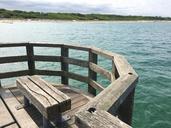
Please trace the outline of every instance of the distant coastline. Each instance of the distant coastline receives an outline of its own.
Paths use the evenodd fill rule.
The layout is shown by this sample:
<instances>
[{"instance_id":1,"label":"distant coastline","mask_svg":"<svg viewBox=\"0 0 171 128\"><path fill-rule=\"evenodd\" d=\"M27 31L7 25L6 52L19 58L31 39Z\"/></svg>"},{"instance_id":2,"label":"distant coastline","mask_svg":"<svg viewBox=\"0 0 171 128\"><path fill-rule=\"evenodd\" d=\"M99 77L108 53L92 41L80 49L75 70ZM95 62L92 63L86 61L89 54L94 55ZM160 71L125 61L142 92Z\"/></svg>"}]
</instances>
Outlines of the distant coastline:
<instances>
[{"instance_id":1,"label":"distant coastline","mask_svg":"<svg viewBox=\"0 0 171 128\"><path fill-rule=\"evenodd\" d=\"M29 12L17 10L12 10L0 9L0 20L17 20L30 21L28 20L35 21L43 20L46 21L52 20L55 21L171 21L171 17L148 16L125 16L121 15L97 14L89 14L71 13L53 13L33 12L34 11Z\"/></svg>"},{"instance_id":2,"label":"distant coastline","mask_svg":"<svg viewBox=\"0 0 171 128\"><path fill-rule=\"evenodd\" d=\"M133 21L129 20L128 21L126 20L119 20L121 21L117 20L118 21L112 20L114 21L108 20L95 21L91 20L60 20L44 19L15 19L9 18L11 19L7 18L0 18L0 23L11 24L18 22L40 22L38 23L43 22L55 22L53 23L58 22L58 23L61 22L74 22L72 23L77 22L81 22L79 23L83 22L82 23L86 22L93 23L126 23L124 22L129 23L135 23L135 22L139 23L137 22L141 23L145 23L148 22L146 23L151 22L151 23L160 22L167 22L171 23L171 20L131 20Z\"/></svg>"}]
</instances>

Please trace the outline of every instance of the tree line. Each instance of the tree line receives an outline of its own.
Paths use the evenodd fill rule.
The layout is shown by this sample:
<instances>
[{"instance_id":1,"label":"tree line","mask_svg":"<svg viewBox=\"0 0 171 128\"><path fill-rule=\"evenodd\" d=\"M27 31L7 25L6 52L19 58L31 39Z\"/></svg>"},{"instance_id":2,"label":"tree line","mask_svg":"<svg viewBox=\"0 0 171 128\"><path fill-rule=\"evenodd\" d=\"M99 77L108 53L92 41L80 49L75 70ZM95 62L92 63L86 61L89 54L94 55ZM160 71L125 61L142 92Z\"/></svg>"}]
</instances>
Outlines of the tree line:
<instances>
[{"instance_id":1,"label":"tree line","mask_svg":"<svg viewBox=\"0 0 171 128\"><path fill-rule=\"evenodd\" d=\"M38 12L30 11L30 12L18 10L12 10L0 9L0 19L4 18L15 19L44 19L61 20L100 20L115 21L120 20L118 21L135 20L171 20L171 18L170 17L148 16L124 16L120 15L106 14L89 14L71 13L53 13L49 12L49 13L42 12Z\"/></svg>"}]
</instances>

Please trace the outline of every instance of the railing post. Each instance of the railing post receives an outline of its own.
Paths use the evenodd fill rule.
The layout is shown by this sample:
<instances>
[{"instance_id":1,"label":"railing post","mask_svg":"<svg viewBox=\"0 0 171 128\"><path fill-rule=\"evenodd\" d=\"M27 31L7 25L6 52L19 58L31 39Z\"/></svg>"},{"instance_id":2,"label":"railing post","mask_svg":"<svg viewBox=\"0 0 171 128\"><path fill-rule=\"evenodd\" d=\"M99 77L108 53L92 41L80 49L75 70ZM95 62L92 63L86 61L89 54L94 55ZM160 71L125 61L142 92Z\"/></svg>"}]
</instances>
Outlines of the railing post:
<instances>
[{"instance_id":1,"label":"railing post","mask_svg":"<svg viewBox=\"0 0 171 128\"><path fill-rule=\"evenodd\" d=\"M29 75L34 75L35 73L35 62L33 58L34 56L34 52L33 45L28 43L26 46L27 55L28 59L28 65L29 71Z\"/></svg>"},{"instance_id":2,"label":"railing post","mask_svg":"<svg viewBox=\"0 0 171 128\"><path fill-rule=\"evenodd\" d=\"M68 57L69 56L69 52L68 48L67 48L63 46L61 46L61 71L69 72L68 71L68 64L63 61L63 57ZM67 85L68 85L69 82L68 77L64 76L61 76L61 83Z\"/></svg>"},{"instance_id":3,"label":"railing post","mask_svg":"<svg viewBox=\"0 0 171 128\"><path fill-rule=\"evenodd\" d=\"M91 49L89 52L89 62L91 62L97 64L97 56L98 58L97 54L91 52ZM97 73L91 70L89 66L89 73L88 71L89 79L95 80L93 81L97 81ZM94 95L95 97L96 93L96 89L95 89L90 85L88 85L88 91L89 93Z\"/></svg>"},{"instance_id":4,"label":"railing post","mask_svg":"<svg viewBox=\"0 0 171 128\"><path fill-rule=\"evenodd\" d=\"M132 123L132 116L134 103L134 99L135 87L132 91L127 97L118 109L118 116L120 120L121 118L121 120L129 125L133 124Z\"/></svg>"}]
</instances>

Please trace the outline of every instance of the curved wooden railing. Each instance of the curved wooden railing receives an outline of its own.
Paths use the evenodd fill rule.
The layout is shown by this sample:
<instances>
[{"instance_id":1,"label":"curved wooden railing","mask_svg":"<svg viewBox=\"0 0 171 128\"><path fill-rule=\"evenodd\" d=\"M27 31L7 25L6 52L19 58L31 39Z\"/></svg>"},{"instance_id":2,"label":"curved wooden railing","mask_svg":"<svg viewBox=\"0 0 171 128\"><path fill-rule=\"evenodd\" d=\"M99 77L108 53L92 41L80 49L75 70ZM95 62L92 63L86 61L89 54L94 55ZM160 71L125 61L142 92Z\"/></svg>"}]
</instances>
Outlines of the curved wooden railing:
<instances>
[{"instance_id":1,"label":"curved wooden railing","mask_svg":"<svg viewBox=\"0 0 171 128\"><path fill-rule=\"evenodd\" d=\"M97 89L100 93L91 100L88 104L84 106L81 110L85 111L86 110L102 110L107 111L112 114L119 117L123 121L129 124L131 124L132 111L133 103L134 92L137 80L138 80L138 76L136 73L123 56L106 51L93 47L89 47L72 45L60 44L38 43L1 43L0 48L17 47L24 47L26 50L26 55L18 56L14 56L0 57L0 64L19 62L28 62L28 70L22 70L10 72L6 72L0 73L0 79L15 77L26 75L44 75L61 76L61 83L64 84L69 85L69 78L83 82L88 83L88 92L94 95L96 95ZM61 62L61 71L43 70L37 69L35 65L35 61L56 62ZM56 48L60 48L61 52L60 56L36 55L34 53L34 47L43 47ZM87 61L73 58L69 58L69 50L71 49L78 50L87 52L89 56ZM76 65L83 67L86 67L88 71L88 76L85 76L70 72L69 71L69 64ZM108 71L97 64L97 60L98 56L104 57L112 61L112 70ZM107 87L105 88L97 82L97 73L102 75L106 77L112 83Z\"/></svg>"}]
</instances>

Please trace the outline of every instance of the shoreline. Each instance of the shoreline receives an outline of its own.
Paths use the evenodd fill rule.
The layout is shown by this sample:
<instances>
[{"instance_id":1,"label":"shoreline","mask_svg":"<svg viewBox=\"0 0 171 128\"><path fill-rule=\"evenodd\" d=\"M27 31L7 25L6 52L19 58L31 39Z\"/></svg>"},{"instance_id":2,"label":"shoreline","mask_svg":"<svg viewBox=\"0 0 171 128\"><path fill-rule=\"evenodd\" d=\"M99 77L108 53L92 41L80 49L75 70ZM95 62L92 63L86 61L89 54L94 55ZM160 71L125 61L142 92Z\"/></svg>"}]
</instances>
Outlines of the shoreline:
<instances>
[{"instance_id":1,"label":"shoreline","mask_svg":"<svg viewBox=\"0 0 171 128\"><path fill-rule=\"evenodd\" d=\"M74 22L72 23L77 22L82 22L97 23L108 23L106 22L110 23L114 22L113 23L117 22L115 23L130 22L128 23L135 22L141 22L139 23L143 22L141 23L146 22L171 22L171 20L62 20L46 19L0 19L0 23L7 23L11 24L15 22Z\"/></svg>"}]
</instances>

